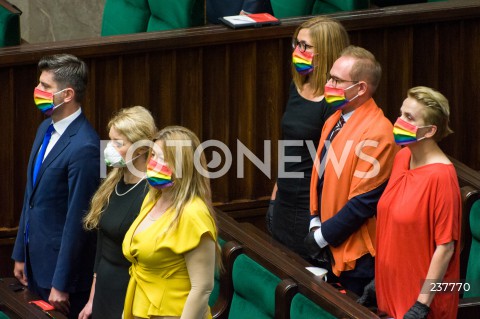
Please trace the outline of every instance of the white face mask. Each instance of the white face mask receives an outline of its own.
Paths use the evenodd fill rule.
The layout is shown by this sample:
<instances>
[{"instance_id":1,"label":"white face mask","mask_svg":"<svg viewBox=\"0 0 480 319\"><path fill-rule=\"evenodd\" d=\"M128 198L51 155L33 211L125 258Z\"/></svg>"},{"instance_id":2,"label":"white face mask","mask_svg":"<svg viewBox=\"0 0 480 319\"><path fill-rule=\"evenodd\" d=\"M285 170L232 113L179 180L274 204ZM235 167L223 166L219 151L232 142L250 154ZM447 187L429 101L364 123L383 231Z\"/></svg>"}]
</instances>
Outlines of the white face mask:
<instances>
[{"instance_id":1,"label":"white face mask","mask_svg":"<svg viewBox=\"0 0 480 319\"><path fill-rule=\"evenodd\" d=\"M111 142L109 142L106 147L104 151L104 157L105 163L107 166L114 167L125 167L126 163L122 156L119 153L115 148Z\"/></svg>"},{"instance_id":2,"label":"white face mask","mask_svg":"<svg viewBox=\"0 0 480 319\"><path fill-rule=\"evenodd\" d=\"M138 155L134 157L129 161L127 163L113 145L112 142L109 142L106 147L104 151L104 157L105 163L107 166L119 168L120 167L126 167L127 165L128 164L132 162L142 155L146 154L144 153L138 154Z\"/></svg>"}]
</instances>

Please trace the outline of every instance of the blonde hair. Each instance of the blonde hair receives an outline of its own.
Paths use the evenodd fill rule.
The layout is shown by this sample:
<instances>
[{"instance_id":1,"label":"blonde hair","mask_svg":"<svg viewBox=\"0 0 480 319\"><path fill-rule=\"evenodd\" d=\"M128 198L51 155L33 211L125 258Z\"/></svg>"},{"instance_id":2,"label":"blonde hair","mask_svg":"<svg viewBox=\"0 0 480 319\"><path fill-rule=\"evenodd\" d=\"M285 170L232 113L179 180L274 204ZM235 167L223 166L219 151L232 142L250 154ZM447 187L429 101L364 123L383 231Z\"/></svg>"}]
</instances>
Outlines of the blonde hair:
<instances>
[{"instance_id":1,"label":"blonde hair","mask_svg":"<svg viewBox=\"0 0 480 319\"><path fill-rule=\"evenodd\" d=\"M363 48L356 46L350 45L343 50L341 54L342 57L352 57L356 60L350 72L350 76L353 81L366 81L370 88L372 95L376 90L381 78L382 70L381 66L373 54L369 51Z\"/></svg>"},{"instance_id":2,"label":"blonde hair","mask_svg":"<svg viewBox=\"0 0 480 319\"><path fill-rule=\"evenodd\" d=\"M216 220L214 210L212 204L210 182L209 178L201 174L194 165L195 150L199 150L200 142L197 136L190 130L181 126L168 126L157 133L154 138L154 142L161 141L164 158L166 165L171 169L173 184L169 189L172 194L172 206L174 209L174 215L172 223L168 227L167 231L177 226L182 215L185 206L196 197L200 198L204 202L214 221ZM161 190L151 187L148 200L155 203L161 195ZM202 151L199 155L199 161L204 174L208 173L205 156ZM217 266L221 267L220 249L217 238L213 238L216 243L216 256ZM181 157L177 158L177 149L181 148ZM182 142L186 141L191 145L178 144L177 141ZM215 235L219 234L216 227Z\"/></svg>"},{"instance_id":3,"label":"blonde hair","mask_svg":"<svg viewBox=\"0 0 480 319\"><path fill-rule=\"evenodd\" d=\"M450 112L449 103L446 97L436 90L423 86L417 86L408 90L407 95L425 106L423 113L424 121L426 125L436 125L437 130L433 138L437 143L453 132L449 126L449 118Z\"/></svg>"},{"instance_id":4,"label":"blonde hair","mask_svg":"<svg viewBox=\"0 0 480 319\"><path fill-rule=\"evenodd\" d=\"M118 132L126 137L129 142L133 143L144 140L151 141L157 129L153 118L150 112L145 108L141 106L135 106L133 107L120 109L112 118L108 124L108 129L115 128ZM125 167L113 168L101 184L91 200L89 212L84 218L84 225L85 229L90 230L98 227L99 221L104 210L108 206L111 195L116 185L124 175L124 170L129 169Z\"/></svg>"},{"instance_id":5,"label":"blonde hair","mask_svg":"<svg viewBox=\"0 0 480 319\"><path fill-rule=\"evenodd\" d=\"M306 21L298 27L294 33L292 40L296 39L301 29L308 29L311 38L313 43L315 56L313 62L315 66L313 71L305 77L298 73L292 62L292 73L293 81L297 88L301 88L310 78L313 91L316 96L323 95L325 83L327 82L327 75L336 59L339 57L343 49L349 45L349 37L347 32L343 26L338 22L332 19L323 16L319 16Z\"/></svg>"}]
</instances>

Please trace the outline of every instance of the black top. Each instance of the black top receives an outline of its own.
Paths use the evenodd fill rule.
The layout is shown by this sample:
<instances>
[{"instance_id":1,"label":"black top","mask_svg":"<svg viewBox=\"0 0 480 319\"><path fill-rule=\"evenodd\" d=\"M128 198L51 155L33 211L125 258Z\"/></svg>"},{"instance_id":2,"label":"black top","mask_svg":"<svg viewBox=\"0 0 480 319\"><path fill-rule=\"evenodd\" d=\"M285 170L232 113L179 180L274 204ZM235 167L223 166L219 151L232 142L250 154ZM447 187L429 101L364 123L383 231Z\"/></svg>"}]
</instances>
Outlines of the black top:
<instances>
[{"instance_id":1,"label":"black top","mask_svg":"<svg viewBox=\"0 0 480 319\"><path fill-rule=\"evenodd\" d=\"M302 141L302 146L285 146L285 156L300 156L300 161L285 162L285 172L304 172L304 178L310 180L313 163L313 159L306 142L313 143L312 152L316 152L319 142L323 126L326 120L334 112L323 99L318 102L311 101L304 98L299 94L293 82L290 84L290 96L281 123L283 134L283 140L293 140ZM282 186L282 191L287 189L291 186L288 180L292 178L283 179L280 175L278 179Z\"/></svg>"},{"instance_id":2,"label":"black top","mask_svg":"<svg viewBox=\"0 0 480 319\"><path fill-rule=\"evenodd\" d=\"M310 218L309 208L310 182L313 161L319 142L324 122L333 112L324 99L318 102L311 101L301 97L292 81L290 88L290 95L281 124L283 132L283 140L294 141L300 146L284 146L285 159L280 158L277 183L277 190L272 223L272 234L276 239L303 257L308 258L303 243L305 237L308 233ZM284 165L284 171L290 173L303 173L303 177L289 178L280 175ZM299 157L292 160L286 157Z\"/></svg>"},{"instance_id":3,"label":"black top","mask_svg":"<svg viewBox=\"0 0 480 319\"><path fill-rule=\"evenodd\" d=\"M109 204L106 208L101 217L99 225L95 266L95 271L97 275L93 305L92 318L107 319L109 318L116 319L120 318L123 310L126 291L130 277L128 270L130 266L130 262L123 256L122 249L122 245L124 237L129 228L139 213L143 201L148 191L146 180L142 180L138 185L132 184L125 184L122 178L117 185L118 196L115 189L111 195Z\"/></svg>"}]
</instances>

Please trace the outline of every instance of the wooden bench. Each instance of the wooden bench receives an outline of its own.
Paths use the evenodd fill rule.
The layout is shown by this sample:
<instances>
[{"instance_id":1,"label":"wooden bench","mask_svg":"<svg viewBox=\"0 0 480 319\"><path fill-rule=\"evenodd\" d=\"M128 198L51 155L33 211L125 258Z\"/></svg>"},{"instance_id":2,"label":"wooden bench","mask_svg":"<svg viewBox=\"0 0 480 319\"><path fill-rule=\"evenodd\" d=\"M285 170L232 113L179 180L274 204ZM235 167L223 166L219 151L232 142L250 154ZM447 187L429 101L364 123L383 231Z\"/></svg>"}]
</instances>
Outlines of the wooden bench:
<instances>
[{"instance_id":1,"label":"wooden bench","mask_svg":"<svg viewBox=\"0 0 480 319\"><path fill-rule=\"evenodd\" d=\"M236 289L240 289L237 293L241 296L245 295L245 284L249 284L249 277L234 266L238 261L242 266L262 272L262 268L271 275L263 274L274 280L275 292L270 284L269 293L258 292L259 288L253 289L256 283L251 282L252 294L262 300L268 299L267 308L263 314L267 318L290 318L290 306L293 298L298 297L302 303L310 301L309 305L320 309L336 318L379 318L366 308L357 304L353 298L344 294L306 270L305 267L311 265L295 254L276 242L268 240L263 233L250 224L239 223L221 211L217 211L217 216L220 236L227 241L223 248L225 271L222 275L219 299L212 309L215 318L235 318L236 313L231 313L232 299L235 308ZM241 276L245 283L236 285L233 276ZM270 301L275 300L273 309ZM252 279L258 276L251 275ZM269 295L269 299L265 295Z\"/></svg>"}]
</instances>

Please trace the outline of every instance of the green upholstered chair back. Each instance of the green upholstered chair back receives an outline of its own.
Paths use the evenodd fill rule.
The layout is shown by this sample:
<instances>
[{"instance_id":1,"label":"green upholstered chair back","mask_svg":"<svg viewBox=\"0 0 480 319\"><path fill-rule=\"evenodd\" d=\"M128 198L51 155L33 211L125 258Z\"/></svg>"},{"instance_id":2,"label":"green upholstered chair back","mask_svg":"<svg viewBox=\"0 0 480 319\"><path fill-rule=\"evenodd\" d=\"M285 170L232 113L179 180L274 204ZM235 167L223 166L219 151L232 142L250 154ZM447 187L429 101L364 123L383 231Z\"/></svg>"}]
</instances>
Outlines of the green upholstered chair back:
<instances>
[{"instance_id":1,"label":"green upholstered chair back","mask_svg":"<svg viewBox=\"0 0 480 319\"><path fill-rule=\"evenodd\" d=\"M11 318L4 313L5 312L0 311L0 319L9 319Z\"/></svg>"},{"instance_id":2,"label":"green upholstered chair back","mask_svg":"<svg viewBox=\"0 0 480 319\"><path fill-rule=\"evenodd\" d=\"M204 0L172 0L166 1L148 0L151 12L151 15L148 22L147 31L159 31L180 28L185 28L197 26L204 24Z\"/></svg>"},{"instance_id":3,"label":"green upholstered chair back","mask_svg":"<svg viewBox=\"0 0 480 319\"><path fill-rule=\"evenodd\" d=\"M101 35L105 36L136 33L141 32L146 32L148 23L150 16L150 9L148 5L148 0L106 0L102 21L102 28Z\"/></svg>"},{"instance_id":4,"label":"green upholstered chair back","mask_svg":"<svg viewBox=\"0 0 480 319\"><path fill-rule=\"evenodd\" d=\"M275 17L279 18L283 18L301 16L310 15L312 11L313 6L316 0L271 0L272 9Z\"/></svg>"},{"instance_id":5,"label":"green upholstered chair back","mask_svg":"<svg viewBox=\"0 0 480 319\"><path fill-rule=\"evenodd\" d=\"M472 206L470 213L470 218L469 223L472 236L472 240L470 250L469 258L467 268L467 272L465 282L470 284L470 290L464 293L464 298L475 297L480 297L480 229L480 200L477 200Z\"/></svg>"},{"instance_id":6,"label":"green upholstered chair back","mask_svg":"<svg viewBox=\"0 0 480 319\"><path fill-rule=\"evenodd\" d=\"M20 32L20 17L21 11L17 9L9 4L5 4L5 7L0 1L0 47L6 46L19 45L21 37Z\"/></svg>"},{"instance_id":7,"label":"green upholstered chair back","mask_svg":"<svg viewBox=\"0 0 480 319\"><path fill-rule=\"evenodd\" d=\"M166 0L162 1L154 0L106 0L103 16L101 36L126 34L153 31L160 31L181 28L186 28L204 24L204 0Z\"/></svg>"},{"instance_id":8,"label":"green upholstered chair back","mask_svg":"<svg viewBox=\"0 0 480 319\"><path fill-rule=\"evenodd\" d=\"M381 7L388 6L398 5L411 4L420 3L431 2L435 2L448 1L446 0L372 0L372 3L376 5Z\"/></svg>"},{"instance_id":9,"label":"green upholstered chair back","mask_svg":"<svg viewBox=\"0 0 480 319\"><path fill-rule=\"evenodd\" d=\"M290 309L290 319L335 319L335 317L331 314L312 301L301 293L298 293L293 297Z\"/></svg>"},{"instance_id":10,"label":"green upholstered chair back","mask_svg":"<svg viewBox=\"0 0 480 319\"><path fill-rule=\"evenodd\" d=\"M290 0L271 0L272 7L274 14L277 18L282 18L300 16L324 14L340 11L350 11L354 10L365 9L369 7L369 0L298 0L294 1Z\"/></svg>"},{"instance_id":11,"label":"green upholstered chair back","mask_svg":"<svg viewBox=\"0 0 480 319\"><path fill-rule=\"evenodd\" d=\"M339 11L351 11L356 10L365 9L369 7L369 0L316 0L312 12L312 14L316 15L321 14L331 13Z\"/></svg>"},{"instance_id":12,"label":"green upholstered chair back","mask_svg":"<svg viewBox=\"0 0 480 319\"><path fill-rule=\"evenodd\" d=\"M246 255L241 253L235 260L233 267L232 276L234 291L228 319L243 319L247 318L264 319L270 319L274 318L275 312L275 289L281 280L275 275Z\"/></svg>"}]
</instances>

